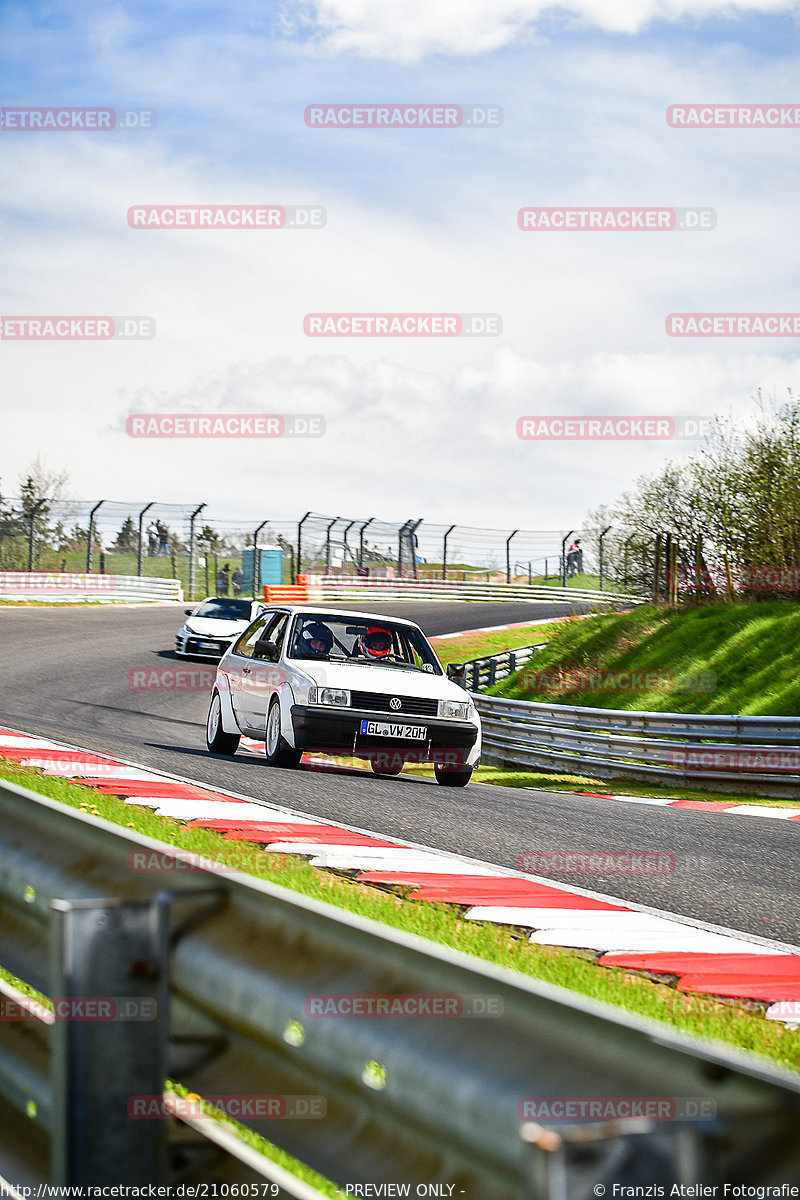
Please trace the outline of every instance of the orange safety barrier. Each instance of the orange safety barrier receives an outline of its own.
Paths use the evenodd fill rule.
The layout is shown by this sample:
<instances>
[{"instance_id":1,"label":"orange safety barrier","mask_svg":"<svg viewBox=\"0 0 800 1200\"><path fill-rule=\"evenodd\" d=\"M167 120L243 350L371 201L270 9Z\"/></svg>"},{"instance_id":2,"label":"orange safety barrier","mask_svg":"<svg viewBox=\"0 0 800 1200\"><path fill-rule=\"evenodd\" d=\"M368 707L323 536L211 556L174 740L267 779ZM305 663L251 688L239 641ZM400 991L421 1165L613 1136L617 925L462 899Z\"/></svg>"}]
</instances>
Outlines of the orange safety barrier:
<instances>
[{"instance_id":1,"label":"orange safety barrier","mask_svg":"<svg viewBox=\"0 0 800 1200\"><path fill-rule=\"evenodd\" d=\"M271 586L267 585L263 587L264 600L268 603L279 602L304 602L309 600L309 589L304 577L300 576L303 582L295 586L291 585L277 585Z\"/></svg>"}]
</instances>

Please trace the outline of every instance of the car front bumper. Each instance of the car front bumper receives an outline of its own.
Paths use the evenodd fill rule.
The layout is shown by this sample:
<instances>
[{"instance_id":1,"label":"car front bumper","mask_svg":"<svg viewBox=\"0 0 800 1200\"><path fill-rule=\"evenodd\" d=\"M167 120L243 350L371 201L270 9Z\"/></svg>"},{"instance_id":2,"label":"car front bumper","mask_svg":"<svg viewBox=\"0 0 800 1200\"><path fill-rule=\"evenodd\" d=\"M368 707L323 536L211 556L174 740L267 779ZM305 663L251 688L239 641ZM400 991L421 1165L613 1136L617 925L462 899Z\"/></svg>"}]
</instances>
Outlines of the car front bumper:
<instances>
[{"instance_id":1,"label":"car front bumper","mask_svg":"<svg viewBox=\"0 0 800 1200\"><path fill-rule=\"evenodd\" d=\"M177 634L175 642L175 654L183 656L220 660L231 644L231 640L209 637L203 638L198 635L187 636Z\"/></svg>"},{"instance_id":2,"label":"car front bumper","mask_svg":"<svg viewBox=\"0 0 800 1200\"><path fill-rule=\"evenodd\" d=\"M398 755L406 762L442 762L449 766L464 766L478 739L479 727L471 722L419 717L399 717L384 712L316 706L293 705L290 710L296 748L306 751L346 754L369 759L382 754ZM425 737L420 739L393 737L360 732L363 721L403 725L426 729Z\"/></svg>"}]
</instances>

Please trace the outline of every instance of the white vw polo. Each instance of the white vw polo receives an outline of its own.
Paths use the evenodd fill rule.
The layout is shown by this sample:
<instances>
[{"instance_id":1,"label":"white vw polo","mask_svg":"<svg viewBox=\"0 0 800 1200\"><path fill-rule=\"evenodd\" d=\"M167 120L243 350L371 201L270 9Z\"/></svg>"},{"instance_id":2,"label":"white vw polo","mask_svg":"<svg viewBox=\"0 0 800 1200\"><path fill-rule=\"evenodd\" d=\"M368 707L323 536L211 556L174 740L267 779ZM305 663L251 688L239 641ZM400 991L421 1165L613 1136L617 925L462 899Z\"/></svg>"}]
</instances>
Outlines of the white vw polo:
<instances>
[{"instance_id":1,"label":"white vw polo","mask_svg":"<svg viewBox=\"0 0 800 1200\"><path fill-rule=\"evenodd\" d=\"M269 765L296 767L305 751L367 759L377 774L397 775L406 762L432 763L437 781L445 786L465 786L481 756L481 721L468 694L448 678L420 627L402 618L329 609L319 605L268 607L230 646L218 665L207 722L207 746L212 753L234 755L242 735L264 742Z\"/></svg>"}]
</instances>

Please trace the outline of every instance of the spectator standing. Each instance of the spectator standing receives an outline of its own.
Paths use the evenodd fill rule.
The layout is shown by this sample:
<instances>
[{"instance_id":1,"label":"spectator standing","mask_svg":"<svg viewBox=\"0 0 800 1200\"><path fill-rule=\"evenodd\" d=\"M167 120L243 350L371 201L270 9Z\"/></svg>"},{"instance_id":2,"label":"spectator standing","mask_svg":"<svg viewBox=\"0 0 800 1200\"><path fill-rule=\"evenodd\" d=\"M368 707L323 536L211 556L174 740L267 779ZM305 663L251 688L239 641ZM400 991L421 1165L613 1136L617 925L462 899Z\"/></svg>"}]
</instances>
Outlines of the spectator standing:
<instances>
[{"instance_id":1,"label":"spectator standing","mask_svg":"<svg viewBox=\"0 0 800 1200\"><path fill-rule=\"evenodd\" d=\"M148 556L152 557L156 555L158 550L159 534L159 530L154 520L150 524L147 528L148 546Z\"/></svg>"},{"instance_id":2,"label":"spectator standing","mask_svg":"<svg viewBox=\"0 0 800 1200\"><path fill-rule=\"evenodd\" d=\"M230 573L230 567L227 562L222 569L218 572L217 579L217 588L219 596L227 596L229 591Z\"/></svg>"},{"instance_id":3,"label":"spectator standing","mask_svg":"<svg viewBox=\"0 0 800 1200\"><path fill-rule=\"evenodd\" d=\"M244 576L240 566L237 566L232 575L232 590L234 596L240 596L242 591L242 585L244 580Z\"/></svg>"},{"instance_id":4,"label":"spectator standing","mask_svg":"<svg viewBox=\"0 0 800 1200\"><path fill-rule=\"evenodd\" d=\"M582 572L583 566L583 555L580 538L576 538L569 547L567 553L567 576L572 577Z\"/></svg>"},{"instance_id":5,"label":"spectator standing","mask_svg":"<svg viewBox=\"0 0 800 1200\"><path fill-rule=\"evenodd\" d=\"M159 555L169 556L169 532L167 526L159 520L157 523L158 529Z\"/></svg>"}]
</instances>

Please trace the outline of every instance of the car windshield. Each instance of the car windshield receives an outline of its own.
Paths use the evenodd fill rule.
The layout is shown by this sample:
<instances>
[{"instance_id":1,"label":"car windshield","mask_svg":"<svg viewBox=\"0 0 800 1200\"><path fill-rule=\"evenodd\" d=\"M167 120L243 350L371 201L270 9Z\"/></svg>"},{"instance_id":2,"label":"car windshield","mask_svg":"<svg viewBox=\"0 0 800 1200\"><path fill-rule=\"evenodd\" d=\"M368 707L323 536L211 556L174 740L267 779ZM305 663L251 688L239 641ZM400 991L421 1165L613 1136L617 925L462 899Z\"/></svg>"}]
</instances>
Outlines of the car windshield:
<instances>
[{"instance_id":1,"label":"car windshield","mask_svg":"<svg viewBox=\"0 0 800 1200\"><path fill-rule=\"evenodd\" d=\"M289 644L288 657L295 659L351 663L355 665L391 667L441 675L442 671L430 646L421 631L415 627L397 624L390 620L348 617L321 613L299 615L295 621Z\"/></svg>"},{"instance_id":2,"label":"car windshield","mask_svg":"<svg viewBox=\"0 0 800 1200\"><path fill-rule=\"evenodd\" d=\"M211 598L206 600L198 607L193 615L199 617L236 621L250 620L251 602L247 600L220 598Z\"/></svg>"}]
</instances>

